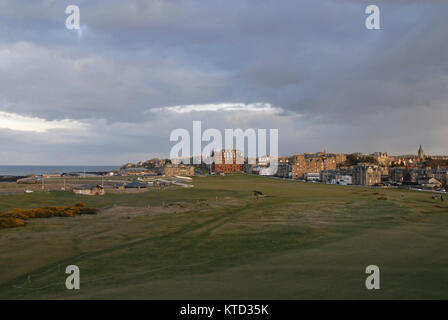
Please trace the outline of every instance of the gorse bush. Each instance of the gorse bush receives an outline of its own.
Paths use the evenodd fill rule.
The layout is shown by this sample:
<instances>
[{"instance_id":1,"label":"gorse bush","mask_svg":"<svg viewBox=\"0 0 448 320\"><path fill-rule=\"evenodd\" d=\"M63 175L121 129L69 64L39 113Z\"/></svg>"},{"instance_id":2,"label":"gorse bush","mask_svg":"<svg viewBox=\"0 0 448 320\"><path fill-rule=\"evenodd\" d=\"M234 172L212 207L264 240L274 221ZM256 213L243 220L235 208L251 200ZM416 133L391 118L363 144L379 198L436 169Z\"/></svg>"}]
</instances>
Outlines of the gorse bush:
<instances>
[{"instance_id":1,"label":"gorse bush","mask_svg":"<svg viewBox=\"0 0 448 320\"><path fill-rule=\"evenodd\" d=\"M16 208L12 210L3 212L0 213L0 228L6 228L22 226L26 224L24 220L35 218L62 217L73 217L78 215L87 214L96 214L98 211L98 209L86 207L83 203L79 202L72 206L46 207L27 209Z\"/></svg>"},{"instance_id":2,"label":"gorse bush","mask_svg":"<svg viewBox=\"0 0 448 320\"><path fill-rule=\"evenodd\" d=\"M14 227L23 226L25 225L25 221L23 219L8 217L4 218L0 218L0 228L10 228Z\"/></svg>"}]
</instances>

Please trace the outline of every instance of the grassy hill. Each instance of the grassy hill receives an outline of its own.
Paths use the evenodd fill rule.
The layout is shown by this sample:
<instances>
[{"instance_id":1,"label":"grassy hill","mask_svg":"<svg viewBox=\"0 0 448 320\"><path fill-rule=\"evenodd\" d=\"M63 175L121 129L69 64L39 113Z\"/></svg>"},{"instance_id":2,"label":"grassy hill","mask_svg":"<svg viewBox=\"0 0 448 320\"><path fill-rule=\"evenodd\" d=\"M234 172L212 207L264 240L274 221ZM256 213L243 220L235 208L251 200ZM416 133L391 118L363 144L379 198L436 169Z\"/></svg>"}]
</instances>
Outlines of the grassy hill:
<instances>
[{"instance_id":1,"label":"grassy hill","mask_svg":"<svg viewBox=\"0 0 448 320\"><path fill-rule=\"evenodd\" d=\"M0 211L19 207L26 208L50 205L70 205L82 200L86 205L102 209L99 215L29 220L25 227L0 230L0 299L272 299L381 299L448 298L448 201L432 200L429 193L390 189L374 189L305 183L243 175L195 177L194 188L134 194L83 197L63 192L0 196ZM79 265L81 272L81 290L71 292L65 288L65 267L70 264ZM381 272L381 290L365 289L365 267L372 264L379 265ZM254 201L251 190L261 191L266 196Z\"/></svg>"}]
</instances>

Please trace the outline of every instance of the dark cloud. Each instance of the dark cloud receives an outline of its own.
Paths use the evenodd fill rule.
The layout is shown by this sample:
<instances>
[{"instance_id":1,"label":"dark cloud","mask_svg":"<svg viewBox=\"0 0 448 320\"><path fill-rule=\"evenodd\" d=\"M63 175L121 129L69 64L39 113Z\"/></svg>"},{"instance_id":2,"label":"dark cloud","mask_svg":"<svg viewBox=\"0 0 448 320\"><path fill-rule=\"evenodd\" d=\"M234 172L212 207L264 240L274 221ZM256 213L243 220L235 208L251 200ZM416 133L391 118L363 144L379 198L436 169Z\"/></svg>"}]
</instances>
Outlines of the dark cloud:
<instances>
[{"instance_id":1,"label":"dark cloud","mask_svg":"<svg viewBox=\"0 0 448 320\"><path fill-rule=\"evenodd\" d=\"M89 139L76 132L77 142L69 141L50 147L42 157L43 161L61 149L84 150L86 139L104 154L112 155L120 161L148 152L168 152L169 144L146 126L162 120L148 109L174 105L232 102L253 103L270 103L285 110L284 115L250 123L254 126L280 127L288 133L287 137L280 135L282 153L310 151L326 147L347 152L383 150L391 152L413 152L414 145L421 143L441 153L448 148L442 118L448 116L446 110L448 75L448 46L446 40L448 24L447 1L376 1L381 10L381 31L367 30L364 26L366 1L345 0L267 1L197 1L128 1L108 0L57 1L45 0L32 2L5 0L0 3L0 111L38 117L49 120L72 119L91 124L99 121L103 131L115 137L111 140L97 132L89 131ZM81 31L65 30L65 6L76 3L81 9ZM127 129L133 126L147 130L138 137L125 131L116 136L109 131L125 125ZM167 121L167 129L171 124L191 128L190 116L183 121ZM300 120L284 121L288 114L301 114ZM214 121L210 114L200 114L202 121ZM8 155L16 154L20 150L12 145ZM6 132L0 131L0 140L7 141ZM37 141L36 150L46 145L44 141Z\"/></svg>"}]
</instances>

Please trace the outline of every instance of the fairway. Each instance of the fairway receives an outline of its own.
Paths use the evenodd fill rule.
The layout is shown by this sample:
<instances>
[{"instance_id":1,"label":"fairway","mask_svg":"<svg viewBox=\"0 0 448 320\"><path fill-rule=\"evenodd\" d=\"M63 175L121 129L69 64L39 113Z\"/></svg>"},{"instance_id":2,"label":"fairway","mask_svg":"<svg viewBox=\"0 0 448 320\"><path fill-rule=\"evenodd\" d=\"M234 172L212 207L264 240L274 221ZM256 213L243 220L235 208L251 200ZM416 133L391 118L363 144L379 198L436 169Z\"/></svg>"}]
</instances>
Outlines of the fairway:
<instances>
[{"instance_id":1,"label":"fairway","mask_svg":"<svg viewBox=\"0 0 448 320\"><path fill-rule=\"evenodd\" d=\"M84 197L67 192L38 193L0 196L0 212L17 207L28 208L52 205L72 205L78 201L102 210L97 215L66 218L31 219L24 227L0 230L0 299L448 299L448 203L431 199L431 193L402 190L316 184L236 174L225 176L194 177L192 189L177 188L134 194L107 194L103 196ZM79 266L81 273L81 289L72 291L65 289L65 267L71 264ZM376 264L381 270L381 290L367 290L365 286L365 267ZM252 190L260 191L265 195L257 200L253 198Z\"/></svg>"}]
</instances>

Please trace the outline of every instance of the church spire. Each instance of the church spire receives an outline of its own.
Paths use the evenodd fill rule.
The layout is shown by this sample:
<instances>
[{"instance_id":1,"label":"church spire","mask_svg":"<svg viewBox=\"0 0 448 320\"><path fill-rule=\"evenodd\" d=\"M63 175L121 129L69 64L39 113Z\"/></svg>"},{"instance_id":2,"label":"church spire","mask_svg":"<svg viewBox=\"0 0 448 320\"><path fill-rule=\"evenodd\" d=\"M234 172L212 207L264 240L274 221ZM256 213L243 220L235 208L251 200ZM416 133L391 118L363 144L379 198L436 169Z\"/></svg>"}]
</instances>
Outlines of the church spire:
<instances>
[{"instance_id":1,"label":"church spire","mask_svg":"<svg viewBox=\"0 0 448 320\"><path fill-rule=\"evenodd\" d=\"M425 158L424 154L421 143L420 146L418 150L418 156L419 160L424 160L424 156Z\"/></svg>"}]
</instances>

